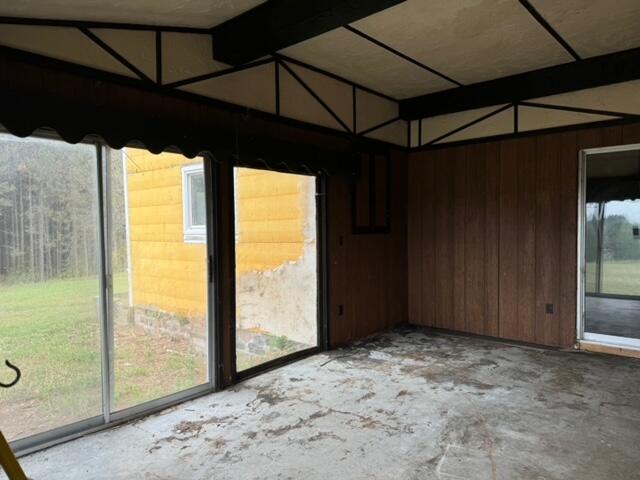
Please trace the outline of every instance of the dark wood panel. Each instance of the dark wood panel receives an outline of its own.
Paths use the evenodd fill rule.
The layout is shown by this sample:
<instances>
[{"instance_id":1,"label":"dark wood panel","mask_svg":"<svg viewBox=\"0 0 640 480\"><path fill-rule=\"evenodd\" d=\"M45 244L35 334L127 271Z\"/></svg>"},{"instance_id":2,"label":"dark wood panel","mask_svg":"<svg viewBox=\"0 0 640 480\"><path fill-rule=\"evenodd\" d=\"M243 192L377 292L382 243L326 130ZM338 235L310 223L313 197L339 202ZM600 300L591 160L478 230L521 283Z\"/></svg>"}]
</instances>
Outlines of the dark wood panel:
<instances>
[{"instance_id":1,"label":"dark wood panel","mask_svg":"<svg viewBox=\"0 0 640 480\"><path fill-rule=\"evenodd\" d=\"M453 313L454 319L451 328L456 330L467 331L467 320L465 308L465 297L466 293L465 284L466 267L465 263L466 217L466 179L464 173L467 167L466 148L455 148L450 151L450 159L453 166L453 183L454 195L452 216L454 228L453 235L453 286L454 296Z\"/></svg>"},{"instance_id":2,"label":"dark wood panel","mask_svg":"<svg viewBox=\"0 0 640 480\"><path fill-rule=\"evenodd\" d=\"M439 279L435 282L435 307L434 326L444 328L453 328L453 303L454 299L453 282L453 217L451 213L453 206L453 176L455 165L447 160L443 151L436 151L434 158L434 178L438 179L434 186L435 206L435 238L434 253L436 261L434 263L435 275L434 280Z\"/></svg>"},{"instance_id":3,"label":"dark wood panel","mask_svg":"<svg viewBox=\"0 0 640 480\"><path fill-rule=\"evenodd\" d=\"M518 292L519 284L518 280L519 240L519 186L518 182L519 150L521 143L517 140L510 140L502 143L501 148L500 189L500 259L499 320L500 324L499 335L504 338L514 339L519 338Z\"/></svg>"},{"instance_id":4,"label":"dark wood panel","mask_svg":"<svg viewBox=\"0 0 640 480\"><path fill-rule=\"evenodd\" d=\"M408 209L409 296L410 322L419 324L553 346L572 347L576 339L578 158L581 149L640 142L640 123L610 127L585 129L410 153Z\"/></svg>"},{"instance_id":5,"label":"dark wood panel","mask_svg":"<svg viewBox=\"0 0 640 480\"><path fill-rule=\"evenodd\" d=\"M511 160L516 163L517 167L518 202L517 207L517 286L516 297L513 301L517 303L517 319L510 319L517 324L516 334L513 339L529 342L535 342L535 282L536 264L535 260L536 216L536 171L535 138L517 140L517 156Z\"/></svg>"},{"instance_id":6,"label":"dark wood panel","mask_svg":"<svg viewBox=\"0 0 640 480\"><path fill-rule=\"evenodd\" d=\"M536 227L535 238L536 251L535 256L536 271L535 286L536 294L535 343L547 345L557 345L559 336L559 323L558 319L559 301L559 226L560 220L559 209L560 183L557 179L559 171L559 154L561 146L560 137L553 135L542 136L536 140L536 212L535 223ZM553 309L547 312L547 307Z\"/></svg>"},{"instance_id":7,"label":"dark wood panel","mask_svg":"<svg viewBox=\"0 0 640 480\"><path fill-rule=\"evenodd\" d=\"M347 344L371 334L391 328L408 322L408 291L407 284L409 272L407 258L407 159L405 153L393 152L391 164L391 213L389 233L354 234L351 229L352 221L351 215L349 179L345 176L331 176L328 181L328 206L329 282L329 296L330 300L329 319L330 346L335 347ZM387 189L386 181L373 184L376 188Z\"/></svg>"},{"instance_id":8,"label":"dark wood panel","mask_svg":"<svg viewBox=\"0 0 640 480\"><path fill-rule=\"evenodd\" d=\"M407 201L409 206L407 213L408 217L407 236L407 265L408 277L407 281L408 295L408 319L410 324L420 324L422 316L421 303L420 299L422 294L421 282L422 272L422 257L423 253L422 242L422 222L423 218L422 205L422 195L423 189L420 181L410 181L408 185ZM425 164L421 157L416 156L408 159L408 178L423 178L422 170Z\"/></svg>"},{"instance_id":9,"label":"dark wood panel","mask_svg":"<svg viewBox=\"0 0 640 480\"><path fill-rule=\"evenodd\" d=\"M483 335L497 336L499 332L499 250L500 240L499 236L500 226L500 192L499 188L500 156L500 145L496 143L487 143L485 151L485 162L486 168L485 187L485 287L487 296L485 321L483 325Z\"/></svg>"},{"instance_id":10,"label":"dark wood panel","mask_svg":"<svg viewBox=\"0 0 640 480\"><path fill-rule=\"evenodd\" d=\"M421 228L422 254L421 282L422 290L422 295L420 295L421 309L421 325L435 326L435 293L432 289L436 282L435 257L435 207L434 203L435 195L435 161L426 161L423 167L423 175L420 179L422 191L422 224ZM423 288L428 285L432 288Z\"/></svg>"},{"instance_id":11,"label":"dark wood panel","mask_svg":"<svg viewBox=\"0 0 640 480\"><path fill-rule=\"evenodd\" d=\"M465 259L465 314L467 318L467 331L480 334L484 331L483 324L485 320L486 308L485 310L486 298L484 288L485 246L485 166L482 154L483 145L467 147L467 167L465 173L465 206L466 220Z\"/></svg>"},{"instance_id":12,"label":"dark wood panel","mask_svg":"<svg viewBox=\"0 0 640 480\"><path fill-rule=\"evenodd\" d=\"M329 344L334 345L348 342L353 336L352 327L353 323L350 315L350 311L345 308L347 289L347 254L346 237L351 227L348 213L350 208L345 208L344 200L349 198L349 186L346 178L335 178L327 181L327 245L329 257L328 262L329 303L328 316L331 320L329 327Z\"/></svg>"},{"instance_id":13,"label":"dark wood panel","mask_svg":"<svg viewBox=\"0 0 640 480\"><path fill-rule=\"evenodd\" d=\"M640 124L632 124L628 125L622 126L623 144L633 144L640 143Z\"/></svg>"},{"instance_id":14,"label":"dark wood panel","mask_svg":"<svg viewBox=\"0 0 640 480\"><path fill-rule=\"evenodd\" d=\"M576 329L577 307L576 303L577 281L577 236L578 226L578 174L577 135L574 131L562 135L562 141L560 161L561 176L560 247L560 330L559 345L572 345L576 339Z\"/></svg>"}]
</instances>

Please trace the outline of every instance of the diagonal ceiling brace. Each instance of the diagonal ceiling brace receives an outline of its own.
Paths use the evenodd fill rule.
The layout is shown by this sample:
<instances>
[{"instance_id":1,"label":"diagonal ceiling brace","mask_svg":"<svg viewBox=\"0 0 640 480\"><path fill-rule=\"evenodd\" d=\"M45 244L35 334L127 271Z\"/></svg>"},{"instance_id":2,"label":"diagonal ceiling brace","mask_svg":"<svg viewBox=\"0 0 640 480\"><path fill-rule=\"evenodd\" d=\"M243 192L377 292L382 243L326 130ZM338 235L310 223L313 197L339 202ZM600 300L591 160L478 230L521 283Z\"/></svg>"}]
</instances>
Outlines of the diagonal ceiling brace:
<instances>
[{"instance_id":1,"label":"diagonal ceiling brace","mask_svg":"<svg viewBox=\"0 0 640 480\"><path fill-rule=\"evenodd\" d=\"M581 58L578 54L569 44L548 22L535 8L528 0L519 0L520 3L530 14L552 37L576 60L581 60Z\"/></svg>"},{"instance_id":2,"label":"diagonal ceiling brace","mask_svg":"<svg viewBox=\"0 0 640 480\"><path fill-rule=\"evenodd\" d=\"M232 65L237 65L251 61L356 21L403 2L406 0L270 0L211 29L213 41L213 59Z\"/></svg>"}]
</instances>

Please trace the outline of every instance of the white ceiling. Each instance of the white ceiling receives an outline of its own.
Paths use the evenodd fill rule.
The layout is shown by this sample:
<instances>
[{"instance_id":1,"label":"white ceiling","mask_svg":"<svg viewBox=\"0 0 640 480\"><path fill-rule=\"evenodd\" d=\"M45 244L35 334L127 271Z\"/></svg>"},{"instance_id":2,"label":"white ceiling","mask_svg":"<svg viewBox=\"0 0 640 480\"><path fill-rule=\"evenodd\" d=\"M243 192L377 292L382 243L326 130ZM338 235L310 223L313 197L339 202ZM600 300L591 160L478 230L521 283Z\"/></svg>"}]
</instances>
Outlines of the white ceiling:
<instances>
[{"instance_id":1,"label":"white ceiling","mask_svg":"<svg viewBox=\"0 0 640 480\"><path fill-rule=\"evenodd\" d=\"M640 0L530 0L535 7L564 39L583 57L589 57L640 46Z\"/></svg>"},{"instance_id":2,"label":"white ceiling","mask_svg":"<svg viewBox=\"0 0 640 480\"><path fill-rule=\"evenodd\" d=\"M344 29L340 28L311 39L283 50L284 54L339 75L357 83L379 91L396 98L405 98L425 93L449 88L455 85L403 59Z\"/></svg>"},{"instance_id":3,"label":"white ceiling","mask_svg":"<svg viewBox=\"0 0 640 480\"><path fill-rule=\"evenodd\" d=\"M354 23L353 27L464 85L573 61L573 57L543 28L517 0L409 0ZM453 87L450 83L392 54L341 28L285 49L284 53L301 61L315 65L400 99ZM640 0L533 0L533 4L554 28L584 57L612 52L640 46Z\"/></svg>"},{"instance_id":4,"label":"white ceiling","mask_svg":"<svg viewBox=\"0 0 640 480\"><path fill-rule=\"evenodd\" d=\"M193 27L213 27L262 3L265 0L0 0L0 15L35 18L110 22Z\"/></svg>"},{"instance_id":5,"label":"white ceiling","mask_svg":"<svg viewBox=\"0 0 640 480\"><path fill-rule=\"evenodd\" d=\"M472 83L522 72L570 61L572 57L544 30L516 0L472 0L443 2L438 0L410 0L357 22L353 26L388 45L464 84Z\"/></svg>"},{"instance_id":6,"label":"white ceiling","mask_svg":"<svg viewBox=\"0 0 640 480\"><path fill-rule=\"evenodd\" d=\"M354 23L354 27L397 50L463 84L468 84L572 61L572 57L529 13L517 0L409 0ZM399 99L425 94L454 87L452 83L344 29L339 28L283 50L285 54ZM0 15L39 18L167 25L197 27L211 27L261 4L265 0L0 0ZM582 57L587 57L640 46L640 0L529 0L540 13Z\"/></svg>"}]
</instances>

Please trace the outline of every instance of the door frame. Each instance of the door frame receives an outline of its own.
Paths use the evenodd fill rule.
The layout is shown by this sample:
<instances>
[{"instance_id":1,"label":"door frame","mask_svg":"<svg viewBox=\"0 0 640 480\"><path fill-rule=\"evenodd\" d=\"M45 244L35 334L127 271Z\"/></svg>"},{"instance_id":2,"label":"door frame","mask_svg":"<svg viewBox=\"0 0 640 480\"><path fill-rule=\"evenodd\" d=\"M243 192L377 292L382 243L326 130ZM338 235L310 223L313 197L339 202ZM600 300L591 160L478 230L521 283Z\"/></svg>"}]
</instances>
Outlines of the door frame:
<instances>
[{"instance_id":1,"label":"door frame","mask_svg":"<svg viewBox=\"0 0 640 480\"><path fill-rule=\"evenodd\" d=\"M315 178L316 262L316 276L317 294L316 323L317 345L260 364L241 371L237 371L236 347L235 342L235 333L237 326L236 310L235 259L235 240L232 245L234 261L234 268L232 292L234 308L232 314L234 344L231 346L233 362L232 368L233 374L233 384L296 361L327 350L329 345L328 318L328 285L327 242L326 228L327 220L326 214L327 176L323 171L315 173L290 171L279 173L301 175ZM233 165L234 172L233 177L233 216L235 220L235 197L236 193L235 168L261 169L253 166L246 167L239 165ZM236 233L234 220L233 225L233 238L235 239Z\"/></svg>"},{"instance_id":2,"label":"door frame","mask_svg":"<svg viewBox=\"0 0 640 480\"><path fill-rule=\"evenodd\" d=\"M584 149L580 150L578 156L578 206L577 255L577 306L576 331L578 344L583 345L593 344L607 347L640 350L640 339L632 339L623 337L585 332L586 275L585 241L586 211L586 173L588 156L596 154L640 150L640 144L630 144Z\"/></svg>"}]
</instances>

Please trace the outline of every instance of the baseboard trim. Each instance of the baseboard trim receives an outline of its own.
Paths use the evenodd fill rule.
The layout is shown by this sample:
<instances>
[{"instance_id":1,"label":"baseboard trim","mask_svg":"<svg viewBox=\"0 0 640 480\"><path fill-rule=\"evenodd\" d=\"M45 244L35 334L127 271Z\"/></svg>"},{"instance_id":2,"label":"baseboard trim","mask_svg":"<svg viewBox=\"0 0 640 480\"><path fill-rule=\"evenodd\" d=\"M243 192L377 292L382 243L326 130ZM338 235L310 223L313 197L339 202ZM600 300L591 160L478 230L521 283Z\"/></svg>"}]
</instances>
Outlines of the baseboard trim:
<instances>
[{"instance_id":1,"label":"baseboard trim","mask_svg":"<svg viewBox=\"0 0 640 480\"><path fill-rule=\"evenodd\" d=\"M586 351L594 353L599 353L636 358L640 359L640 349L636 349L628 347L623 347L603 344L586 341L580 341L578 345L580 349Z\"/></svg>"}]
</instances>

